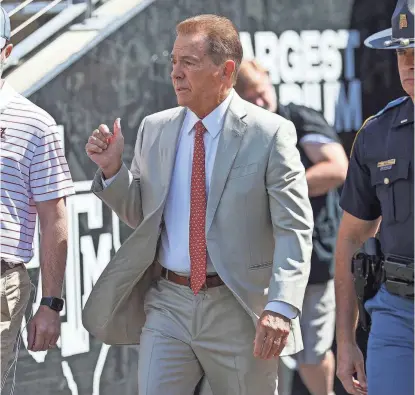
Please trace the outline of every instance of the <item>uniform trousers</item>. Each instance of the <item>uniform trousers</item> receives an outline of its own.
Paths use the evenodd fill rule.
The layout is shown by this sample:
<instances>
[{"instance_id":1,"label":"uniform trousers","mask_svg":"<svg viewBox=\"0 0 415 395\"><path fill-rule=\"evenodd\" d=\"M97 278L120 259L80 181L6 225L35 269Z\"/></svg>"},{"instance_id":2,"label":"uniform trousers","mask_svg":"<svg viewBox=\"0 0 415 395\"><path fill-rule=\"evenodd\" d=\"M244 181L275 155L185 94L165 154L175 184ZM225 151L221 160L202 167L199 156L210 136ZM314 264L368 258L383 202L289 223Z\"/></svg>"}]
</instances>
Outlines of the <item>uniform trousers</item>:
<instances>
[{"instance_id":1,"label":"uniform trousers","mask_svg":"<svg viewBox=\"0 0 415 395\"><path fill-rule=\"evenodd\" d=\"M179 285L162 278L155 283L147 293L144 306L146 314L146 322L141 335L139 354L139 395L193 395L196 386L204 373L214 395L277 395L277 377L278 365L276 359L264 360L253 357L253 344L255 336L255 326L253 320L236 299L232 293L225 285L202 290L196 296L188 286Z\"/></svg>"},{"instance_id":2,"label":"uniform trousers","mask_svg":"<svg viewBox=\"0 0 415 395\"><path fill-rule=\"evenodd\" d=\"M371 316L372 322L368 343L366 364L368 388L368 395L414 395L414 301L405 298L390 294L383 285L375 297L366 302L365 308Z\"/></svg>"}]
</instances>

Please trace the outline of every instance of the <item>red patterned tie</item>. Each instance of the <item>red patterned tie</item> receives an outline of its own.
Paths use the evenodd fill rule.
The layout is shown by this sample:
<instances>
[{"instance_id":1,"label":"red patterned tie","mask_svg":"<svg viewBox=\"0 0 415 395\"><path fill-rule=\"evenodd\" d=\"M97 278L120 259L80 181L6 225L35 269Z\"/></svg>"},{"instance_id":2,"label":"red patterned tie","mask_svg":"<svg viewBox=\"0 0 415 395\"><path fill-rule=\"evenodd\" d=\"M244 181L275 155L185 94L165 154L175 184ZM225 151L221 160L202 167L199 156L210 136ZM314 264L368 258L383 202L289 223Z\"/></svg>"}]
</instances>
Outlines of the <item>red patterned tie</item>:
<instances>
[{"instance_id":1,"label":"red patterned tie","mask_svg":"<svg viewBox=\"0 0 415 395\"><path fill-rule=\"evenodd\" d=\"M206 206L207 202L206 195L206 191L205 156L205 150L203 137L206 130L201 120L195 124L195 131L194 148L192 168L191 185L190 219L189 238L189 247L191 267L191 288L196 295L204 284L206 280L206 264L207 254L205 233L206 211Z\"/></svg>"}]
</instances>

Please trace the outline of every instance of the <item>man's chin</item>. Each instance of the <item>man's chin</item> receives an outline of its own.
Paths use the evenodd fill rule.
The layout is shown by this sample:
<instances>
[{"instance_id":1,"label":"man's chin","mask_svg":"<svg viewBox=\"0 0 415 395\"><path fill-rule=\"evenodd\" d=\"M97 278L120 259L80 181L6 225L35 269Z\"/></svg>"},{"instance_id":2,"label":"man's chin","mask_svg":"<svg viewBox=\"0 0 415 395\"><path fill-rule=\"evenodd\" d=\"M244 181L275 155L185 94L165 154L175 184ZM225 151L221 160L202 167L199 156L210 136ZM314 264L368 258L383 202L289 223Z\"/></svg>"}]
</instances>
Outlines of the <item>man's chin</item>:
<instances>
[{"instance_id":1,"label":"man's chin","mask_svg":"<svg viewBox=\"0 0 415 395\"><path fill-rule=\"evenodd\" d=\"M179 106L187 106L188 102L189 102L189 98L182 94L176 94L177 102Z\"/></svg>"},{"instance_id":2,"label":"man's chin","mask_svg":"<svg viewBox=\"0 0 415 395\"><path fill-rule=\"evenodd\" d=\"M413 79L408 79L402 82L402 86L404 90L409 96L413 97L414 95L414 83Z\"/></svg>"}]
</instances>

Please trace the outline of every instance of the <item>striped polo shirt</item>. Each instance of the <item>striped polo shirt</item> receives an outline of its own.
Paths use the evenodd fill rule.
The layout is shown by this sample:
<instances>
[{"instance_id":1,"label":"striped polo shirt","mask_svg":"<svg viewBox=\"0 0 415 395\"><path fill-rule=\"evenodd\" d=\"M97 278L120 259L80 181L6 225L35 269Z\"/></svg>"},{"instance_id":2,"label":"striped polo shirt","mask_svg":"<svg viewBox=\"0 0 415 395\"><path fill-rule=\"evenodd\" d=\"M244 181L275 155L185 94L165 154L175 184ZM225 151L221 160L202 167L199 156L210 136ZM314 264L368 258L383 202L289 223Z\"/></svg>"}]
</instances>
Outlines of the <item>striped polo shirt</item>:
<instances>
[{"instance_id":1,"label":"striped polo shirt","mask_svg":"<svg viewBox=\"0 0 415 395\"><path fill-rule=\"evenodd\" d=\"M11 262L29 262L33 256L33 241L37 214L36 203L67 196L74 193L74 189L69 169L63 152L61 139L54 120L49 114L19 94L5 81L3 87L0 91L0 181L1 185L0 240L0 257Z\"/></svg>"}]
</instances>

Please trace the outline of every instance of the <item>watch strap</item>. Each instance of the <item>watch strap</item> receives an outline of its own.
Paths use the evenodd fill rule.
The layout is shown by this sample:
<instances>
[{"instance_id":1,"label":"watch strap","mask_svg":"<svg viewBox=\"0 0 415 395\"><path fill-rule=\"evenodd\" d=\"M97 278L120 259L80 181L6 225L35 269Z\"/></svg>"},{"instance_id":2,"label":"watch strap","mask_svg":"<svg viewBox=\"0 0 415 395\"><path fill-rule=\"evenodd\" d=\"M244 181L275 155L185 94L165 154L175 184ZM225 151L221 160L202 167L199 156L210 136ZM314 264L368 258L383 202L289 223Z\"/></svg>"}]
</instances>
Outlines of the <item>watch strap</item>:
<instances>
[{"instance_id":1,"label":"watch strap","mask_svg":"<svg viewBox=\"0 0 415 395\"><path fill-rule=\"evenodd\" d=\"M64 304L64 300L60 298L54 297L42 297L40 304L40 305L44 305L47 306L53 310L60 312L63 308Z\"/></svg>"}]
</instances>

